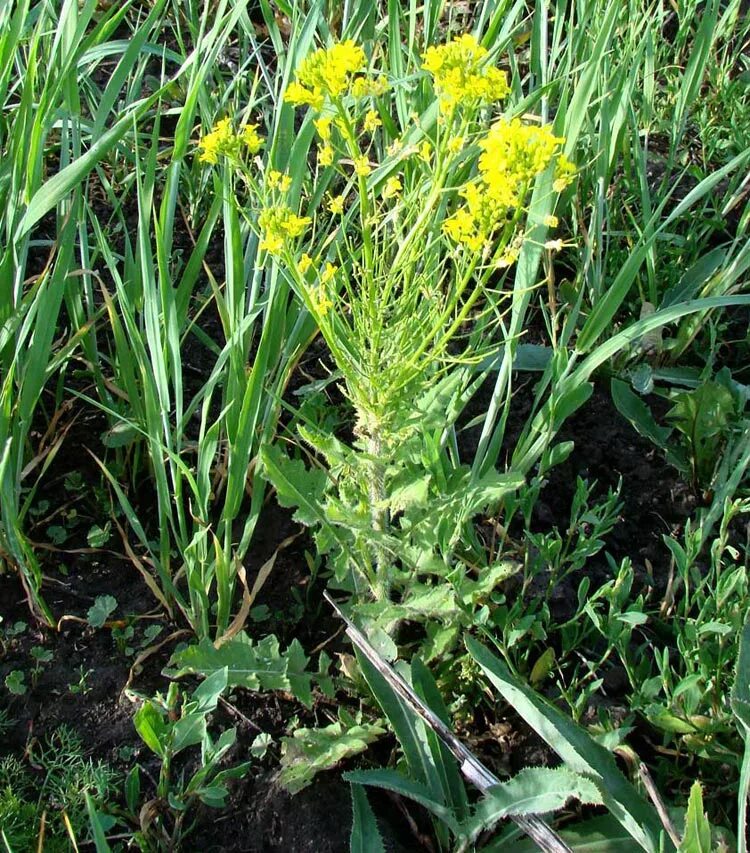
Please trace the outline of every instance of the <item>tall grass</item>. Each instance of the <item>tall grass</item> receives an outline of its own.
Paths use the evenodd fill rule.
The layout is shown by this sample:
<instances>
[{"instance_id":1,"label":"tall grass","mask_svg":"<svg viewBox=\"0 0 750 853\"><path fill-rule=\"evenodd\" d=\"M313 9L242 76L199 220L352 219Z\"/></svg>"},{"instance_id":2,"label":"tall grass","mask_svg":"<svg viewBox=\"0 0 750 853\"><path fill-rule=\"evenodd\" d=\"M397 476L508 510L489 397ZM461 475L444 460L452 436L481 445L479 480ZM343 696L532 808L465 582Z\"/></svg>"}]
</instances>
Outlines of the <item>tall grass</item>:
<instances>
[{"instance_id":1,"label":"tall grass","mask_svg":"<svg viewBox=\"0 0 750 853\"><path fill-rule=\"evenodd\" d=\"M60 439L52 433L34 453L28 439L45 388L51 376L63 365L85 330L58 340L61 307L79 268L74 250L76 229L83 218L83 200L80 185L93 164L125 136L135 116L144 111L144 103L129 105L121 119L95 137L83 114L79 93L86 54L103 46L131 4L98 15L95 0L81 4L66 0L59 9L53 3L21 1L4 5L0 13L0 153L0 225L3 231L0 246L0 489L0 550L4 562L19 572L30 602L48 622L52 616L40 596L41 571L33 549L24 533L23 521L33 495L33 484L60 447Z\"/></svg>"}]
</instances>

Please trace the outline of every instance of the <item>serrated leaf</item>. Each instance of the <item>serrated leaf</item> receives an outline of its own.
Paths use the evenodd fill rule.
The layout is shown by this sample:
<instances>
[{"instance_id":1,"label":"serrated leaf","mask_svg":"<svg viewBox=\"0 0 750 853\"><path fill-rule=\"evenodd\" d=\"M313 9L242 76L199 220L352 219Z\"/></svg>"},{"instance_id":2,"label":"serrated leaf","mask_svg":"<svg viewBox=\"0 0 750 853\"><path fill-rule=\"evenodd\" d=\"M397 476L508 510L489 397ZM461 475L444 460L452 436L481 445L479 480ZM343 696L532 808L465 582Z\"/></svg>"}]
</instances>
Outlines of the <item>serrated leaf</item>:
<instances>
[{"instance_id":1,"label":"serrated leaf","mask_svg":"<svg viewBox=\"0 0 750 853\"><path fill-rule=\"evenodd\" d=\"M339 721L325 727L314 729L302 728L295 731L293 737L282 739L281 771L279 778L282 785L292 793L298 792L309 784L317 773L335 766L344 759L365 751L369 745L385 733L385 729L378 724L365 723L346 728Z\"/></svg>"},{"instance_id":2,"label":"serrated leaf","mask_svg":"<svg viewBox=\"0 0 750 853\"><path fill-rule=\"evenodd\" d=\"M460 833L460 828L451 809L435 799L426 786L392 769L378 769L376 770L364 770L354 771L343 774L344 780L358 784L376 787L391 791L418 803L435 815L456 835Z\"/></svg>"},{"instance_id":3,"label":"serrated leaf","mask_svg":"<svg viewBox=\"0 0 750 853\"><path fill-rule=\"evenodd\" d=\"M353 819L350 843L350 853L386 853L383 843L374 814L368 800L366 792L362 786L352 783L351 787Z\"/></svg>"},{"instance_id":4,"label":"serrated leaf","mask_svg":"<svg viewBox=\"0 0 750 853\"><path fill-rule=\"evenodd\" d=\"M581 728L560 711L516 678L502 661L471 637L467 637L466 644L471 655L503 697L521 716L557 753L571 770L591 777L597 782L606 806L643 849L654 853L661 848L663 834L661 822L654 808L645 801L619 770L611 754L597 743Z\"/></svg>"},{"instance_id":5,"label":"serrated leaf","mask_svg":"<svg viewBox=\"0 0 750 853\"><path fill-rule=\"evenodd\" d=\"M462 831L472 839L476 839L485 830L491 828L499 821L512 815L532 815L556 811L564 807L573 798L585 804L599 805L603 802L601 793L594 782L589 778L563 767L555 768L526 768L509 781L491 788L484 799L477 806L473 815L462 827Z\"/></svg>"},{"instance_id":6,"label":"serrated leaf","mask_svg":"<svg viewBox=\"0 0 750 853\"><path fill-rule=\"evenodd\" d=\"M271 634L256 644L242 632L217 649L206 637L198 644L186 647L173 655L164 674L175 679L190 674L208 676L226 667L227 672L227 685L241 687L254 691L269 690L284 690L292 693L309 708L312 702L311 689L311 675L307 668L308 659L296 638L283 653L276 637Z\"/></svg>"},{"instance_id":7,"label":"serrated leaf","mask_svg":"<svg viewBox=\"0 0 750 853\"><path fill-rule=\"evenodd\" d=\"M309 526L324 522L324 517L319 505L327 485L327 473L321 469L308 469L301 460L292 460L282 452L280 448L274 445L266 445L261 449L260 454L264 474L276 490L279 504L284 507L296 507L294 517L299 523Z\"/></svg>"}]
</instances>

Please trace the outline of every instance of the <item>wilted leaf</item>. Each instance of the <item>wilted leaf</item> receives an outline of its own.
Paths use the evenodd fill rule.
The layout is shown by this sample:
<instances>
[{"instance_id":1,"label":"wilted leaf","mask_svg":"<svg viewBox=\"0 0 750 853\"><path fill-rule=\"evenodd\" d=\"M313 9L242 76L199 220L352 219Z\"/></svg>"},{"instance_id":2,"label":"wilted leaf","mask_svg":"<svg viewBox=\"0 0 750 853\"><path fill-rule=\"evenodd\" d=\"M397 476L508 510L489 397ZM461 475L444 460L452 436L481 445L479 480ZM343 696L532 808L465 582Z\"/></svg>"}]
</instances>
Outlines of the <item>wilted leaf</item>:
<instances>
[{"instance_id":1,"label":"wilted leaf","mask_svg":"<svg viewBox=\"0 0 750 853\"><path fill-rule=\"evenodd\" d=\"M331 768L347 757L361 753L374 741L385 733L385 729L377 724L366 723L346 728L339 721L323 728L315 729L298 729L291 738L283 738L282 749L280 781L291 793L295 793L307 786L318 772Z\"/></svg>"}]
</instances>

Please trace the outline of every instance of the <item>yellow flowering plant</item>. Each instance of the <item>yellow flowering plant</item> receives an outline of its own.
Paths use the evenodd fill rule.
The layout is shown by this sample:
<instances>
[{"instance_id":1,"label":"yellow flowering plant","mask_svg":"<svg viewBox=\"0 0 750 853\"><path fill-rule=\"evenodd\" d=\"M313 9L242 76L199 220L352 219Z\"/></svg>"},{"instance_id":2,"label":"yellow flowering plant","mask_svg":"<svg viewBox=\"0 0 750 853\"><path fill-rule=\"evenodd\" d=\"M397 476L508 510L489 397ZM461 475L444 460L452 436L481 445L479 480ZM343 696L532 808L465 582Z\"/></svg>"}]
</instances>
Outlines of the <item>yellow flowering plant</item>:
<instances>
[{"instance_id":1,"label":"yellow flowering plant","mask_svg":"<svg viewBox=\"0 0 750 853\"><path fill-rule=\"evenodd\" d=\"M554 173L557 191L572 180L573 167L561 154L562 139L533 119L505 118L494 113L509 92L506 76L471 35L464 35L446 44L426 49L421 79L433 89L440 118L427 128L415 114L412 128L399 135L394 115L400 82L388 80L355 42L347 41L314 51L301 63L284 96L287 103L304 110L303 127L311 122L318 141L316 160L310 164L301 202L289 193L289 181L258 160L250 162L208 134L201 142L201 151L222 153L241 170L255 204L247 216L259 234L260 250L288 279L317 322L355 412L355 445L345 460L309 428L300 429L305 439L322 451L336 471L340 495L328 505L326 524L346 517L355 541L340 549L335 568L339 582L386 602L397 585L402 593L415 572L403 569L406 562L430 563L404 549L404 527L415 524L404 515L412 484L421 477L418 460L436 388L457 390L466 365L478 362L497 350L497 332L510 302L503 283L525 240L527 203L535 179L548 170ZM457 526L519 483L493 472L465 505L433 550L432 565L447 565ZM283 490L274 478L276 460L265 459L268 471L283 500ZM440 412L444 429L450 416Z\"/></svg>"}]
</instances>

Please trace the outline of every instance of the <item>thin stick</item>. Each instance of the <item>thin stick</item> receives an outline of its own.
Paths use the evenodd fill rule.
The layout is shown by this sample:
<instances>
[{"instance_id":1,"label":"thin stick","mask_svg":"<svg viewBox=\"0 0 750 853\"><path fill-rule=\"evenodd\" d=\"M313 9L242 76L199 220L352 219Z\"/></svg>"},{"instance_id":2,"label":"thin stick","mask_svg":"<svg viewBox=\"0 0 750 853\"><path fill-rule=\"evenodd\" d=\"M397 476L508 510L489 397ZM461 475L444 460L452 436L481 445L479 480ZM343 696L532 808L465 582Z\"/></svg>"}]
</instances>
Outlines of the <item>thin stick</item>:
<instances>
[{"instance_id":1,"label":"thin stick","mask_svg":"<svg viewBox=\"0 0 750 853\"><path fill-rule=\"evenodd\" d=\"M343 613L326 591L323 595L346 626L346 633L357 648L377 670L403 702L431 728L458 761L462 775L485 795L492 786L500 785L500 780L464 745L452 731L416 694L403 678L390 667L375 650L361 631ZM536 843L540 849L549 853L573 853L560 836L538 817L532 816L509 815L516 825Z\"/></svg>"}]
</instances>

